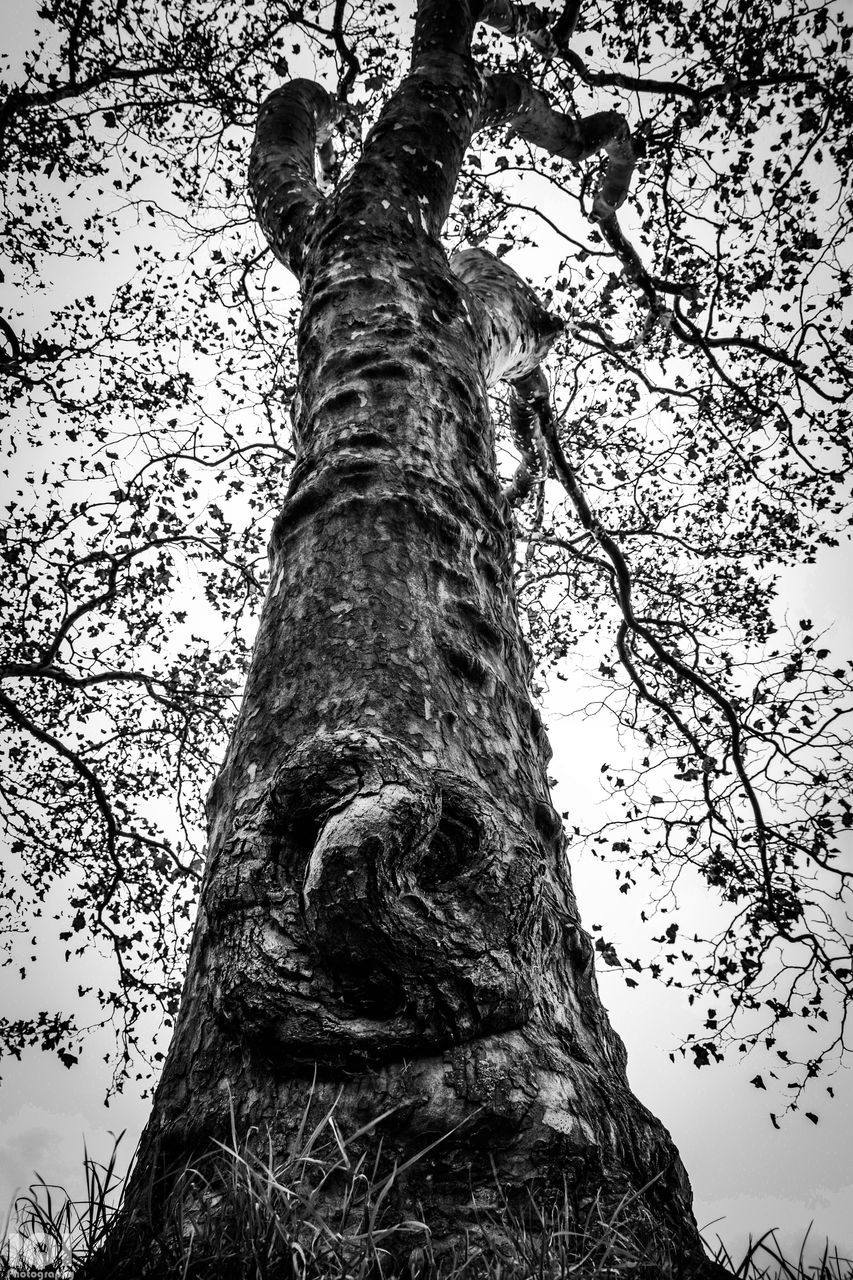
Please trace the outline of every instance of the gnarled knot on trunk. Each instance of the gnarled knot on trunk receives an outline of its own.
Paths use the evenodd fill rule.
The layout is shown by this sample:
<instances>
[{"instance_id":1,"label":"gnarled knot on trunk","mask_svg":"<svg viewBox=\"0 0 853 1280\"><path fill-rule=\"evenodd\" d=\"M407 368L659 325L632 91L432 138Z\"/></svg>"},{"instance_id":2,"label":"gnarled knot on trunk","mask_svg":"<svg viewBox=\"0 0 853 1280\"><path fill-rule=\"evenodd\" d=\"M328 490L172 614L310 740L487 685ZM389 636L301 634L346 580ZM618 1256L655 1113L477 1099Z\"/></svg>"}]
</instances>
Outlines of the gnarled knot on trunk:
<instances>
[{"instance_id":1,"label":"gnarled knot on trunk","mask_svg":"<svg viewBox=\"0 0 853 1280\"><path fill-rule=\"evenodd\" d=\"M340 998L356 1013L389 1018L410 1017L437 1043L522 1025L534 1011L541 975L541 855L536 836L517 828L485 790L427 762L401 743L371 731L319 734L301 746L277 773L271 800L290 846L286 873L299 893L306 936L319 964L331 975Z\"/></svg>"}]
</instances>

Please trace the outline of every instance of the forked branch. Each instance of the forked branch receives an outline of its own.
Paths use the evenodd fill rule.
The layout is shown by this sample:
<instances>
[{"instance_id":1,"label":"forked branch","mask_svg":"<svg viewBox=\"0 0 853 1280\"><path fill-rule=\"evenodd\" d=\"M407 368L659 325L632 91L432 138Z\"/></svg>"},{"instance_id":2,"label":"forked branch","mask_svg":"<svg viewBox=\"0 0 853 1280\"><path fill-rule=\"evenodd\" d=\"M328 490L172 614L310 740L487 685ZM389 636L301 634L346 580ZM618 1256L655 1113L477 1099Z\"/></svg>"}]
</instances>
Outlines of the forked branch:
<instances>
[{"instance_id":1,"label":"forked branch","mask_svg":"<svg viewBox=\"0 0 853 1280\"><path fill-rule=\"evenodd\" d=\"M591 216L597 222L603 237L622 264L625 276L645 294L652 324L657 318L661 309L654 285L639 256L620 228L616 212L628 197L637 155L628 124L619 113L612 111L598 112L586 117L574 117L553 108L548 94L532 85L526 77L517 73L500 73L485 77L479 127L507 125L515 135L553 155L578 163L603 151L607 156L607 163L594 197Z\"/></svg>"}]
</instances>

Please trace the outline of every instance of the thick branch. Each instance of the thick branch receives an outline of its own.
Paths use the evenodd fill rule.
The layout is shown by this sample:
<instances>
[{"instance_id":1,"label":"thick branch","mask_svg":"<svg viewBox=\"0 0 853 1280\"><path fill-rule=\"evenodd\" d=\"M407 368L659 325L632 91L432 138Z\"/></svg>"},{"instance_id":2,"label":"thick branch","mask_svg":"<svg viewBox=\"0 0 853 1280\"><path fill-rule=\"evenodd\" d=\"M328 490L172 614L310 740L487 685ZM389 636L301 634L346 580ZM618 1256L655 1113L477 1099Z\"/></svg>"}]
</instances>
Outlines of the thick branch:
<instances>
[{"instance_id":1,"label":"thick branch","mask_svg":"<svg viewBox=\"0 0 853 1280\"><path fill-rule=\"evenodd\" d=\"M627 198L637 156L626 120L615 112L601 112L578 120L552 108L547 94L535 88L525 77L515 73L500 73L486 78L479 126L506 124L519 136L553 154L577 163L603 149L608 154L608 162L593 202L592 217L598 222L602 236L622 263L626 276L644 292L649 306L649 327L658 320L661 308L654 285L639 256L620 228L615 211Z\"/></svg>"},{"instance_id":2,"label":"thick branch","mask_svg":"<svg viewBox=\"0 0 853 1280\"><path fill-rule=\"evenodd\" d=\"M480 20L506 36L525 39L540 53L551 57L556 50L551 29L553 15L551 11L541 8L534 4L518 4L508 0L486 0L480 15ZM579 8L579 4L575 4L575 9Z\"/></svg>"},{"instance_id":3,"label":"thick branch","mask_svg":"<svg viewBox=\"0 0 853 1280\"><path fill-rule=\"evenodd\" d=\"M537 367L563 328L563 320L543 308L530 286L506 263L484 249L476 248L455 253L450 260L451 269L467 286L473 296L473 318L481 329L481 347L487 386L501 380L516 380Z\"/></svg>"},{"instance_id":4,"label":"thick branch","mask_svg":"<svg viewBox=\"0 0 853 1280\"><path fill-rule=\"evenodd\" d=\"M635 164L635 155L628 124L617 112L608 111L577 119L553 109L547 94L533 86L524 76L514 73L502 73L486 77L480 122L481 126L507 124L518 136L552 154L577 163L603 150L608 154L608 163L594 201L593 217L599 220L610 217L626 198Z\"/></svg>"},{"instance_id":5,"label":"thick branch","mask_svg":"<svg viewBox=\"0 0 853 1280\"><path fill-rule=\"evenodd\" d=\"M363 149L335 208L337 217L362 219L368 209L373 227L394 224L394 238L424 232L437 237L447 217L460 170L478 116L481 79L469 53L475 20L476 0L419 0L411 70L386 103L364 143Z\"/></svg>"},{"instance_id":6,"label":"thick branch","mask_svg":"<svg viewBox=\"0 0 853 1280\"><path fill-rule=\"evenodd\" d=\"M396 218L402 210L411 226L420 226L437 235L446 218L458 174L478 113L480 82L469 51L479 3L475 0L419 0L410 73L384 107L365 143L350 186L358 201L369 192L372 216L384 217L376 208L378 192L385 196L380 208ZM330 134L341 113L341 102L310 80L294 80L271 94L260 111L248 177L258 220L275 256L299 275L306 232L322 196L315 179L315 155L332 176ZM343 42L342 3L335 3L334 33L339 52L348 69L342 80L342 93L349 89L357 64Z\"/></svg>"},{"instance_id":7,"label":"thick branch","mask_svg":"<svg viewBox=\"0 0 853 1280\"><path fill-rule=\"evenodd\" d=\"M542 307L534 291L507 263L485 250L478 248L455 253L450 261L451 268L470 290L474 321L480 325L485 378L488 386L502 379L511 384L510 409L511 430L521 459L512 481L504 490L504 496L512 506L524 501L529 495L536 479L543 480L547 470L547 450L539 425L539 416L525 392L525 375L537 369L563 327L562 319ZM540 483L536 521L541 521L543 493Z\"/></svg>"},{"instance_id":8,"label":"thick branch","mask_svg":"<svg viewBox=\"0 0 853 1280\"><path fill-rule=\"evenodd\" d=\"M411 71L413 71L438 59L443 60L449 57L469 58L472 37L482 0L419 0L412 51Z\"/></svg>"},{"instance_id":9,"label":"thick branch","mask_svg":"<svg viewBox=\"0 0 853 1280\"><path fill-rule=\"evenodd\" d=\"M260 111L249 167L249 184L259 224L276 257L298 275L306 231L316 207L323 200L315 178L315 156L319 147L327 141L338 115L337 100L320 86L309 80L297 79L269 94Z\"/></svg>"}]
</instances>

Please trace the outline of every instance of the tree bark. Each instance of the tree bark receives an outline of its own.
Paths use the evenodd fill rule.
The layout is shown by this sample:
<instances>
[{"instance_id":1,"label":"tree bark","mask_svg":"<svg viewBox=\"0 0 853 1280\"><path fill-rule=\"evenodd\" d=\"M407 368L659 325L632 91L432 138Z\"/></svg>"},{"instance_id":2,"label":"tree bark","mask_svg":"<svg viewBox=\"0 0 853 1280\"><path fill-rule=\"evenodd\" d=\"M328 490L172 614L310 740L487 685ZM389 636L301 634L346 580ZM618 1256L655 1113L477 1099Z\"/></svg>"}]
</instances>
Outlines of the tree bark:
<instances>
[{"instance_id":1,"label":"tree bark","mask_svg":"<svg viewBox=\"0 0 853 1280\"><path fill-rule=\"evenodd\" d=\"M564 1186L580 1208L599 1198L604 1211L650 1184L631 1212L681 1276L707 1273L691 1211L689 1182L668 1134L628 1090L624 1051L598 999L591 942L580 926L560 822L549 797L546 770L550 749L528 686L530 657L520 630L513 586L510 511L497 479L486 387L499 377L518 379L535 370L557 328L513 272L476 250L449 264L438 238L465 148L478 121L482 83L468 58L473 9L449 2L421 4L412 72L388 104L355 169L326 203L317 195L308 166L330 110L326 99L300 82L274 95L261 120L251 173L259 216L278 256L298 270L304 303L299 333L298 461L272 537L270 584L240 715L224 765L209 797L209 858L180 1013L129 1194L129 1205L153 1173L181 1162L230 1132L232 1108L239 1132L256 1126L275 1154L286 1149L310 1097L352 1130L392 1107L380 1130L386 1153L405 1159L458 1126L455 1133L409 1170L404 1194L423 1211L438 1239L456 1239L495 1196L495 1174L510 1198Z\"/></svg>"}]
</instances>

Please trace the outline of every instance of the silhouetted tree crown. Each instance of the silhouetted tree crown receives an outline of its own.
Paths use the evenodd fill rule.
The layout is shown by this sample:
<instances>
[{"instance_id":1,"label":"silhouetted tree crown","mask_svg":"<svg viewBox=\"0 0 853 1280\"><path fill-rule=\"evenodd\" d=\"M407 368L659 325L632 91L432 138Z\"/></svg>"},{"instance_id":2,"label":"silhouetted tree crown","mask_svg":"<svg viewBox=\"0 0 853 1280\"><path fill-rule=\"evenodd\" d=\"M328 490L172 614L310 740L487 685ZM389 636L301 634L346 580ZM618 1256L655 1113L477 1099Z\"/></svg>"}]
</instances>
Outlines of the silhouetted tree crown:
<instances>
[{"instance_id":1,"label":"silhouetted tree crown","mask_svg":"<svg viewBox=\"0 0 853 1280\"><path fill-rule=\"evenodd\" d=\"M769 4L528 5L486 0L474 44L483 104L443 231L447 251L486 249L527 277L553 317L547 367L495 395L506 487L517 531L517 585L542 678L566 681L623 731L600 775L612 795L605 821L590 831L566 813L576 841L613 862L621 891L636 893L650 942L635 958L596 920L596 945L605 963L688 988L698 1017L685 1047L697 1062L761 1045L783 1085L807 1083L845 1049L850 992L851 662L833 656L811 617L782 622L779 583L788 567L815 563L847 539L850 522L852 23L840 3L782 10ZM115 961L110 986L80 993L80 1005L0 1022L5 1052L37 1044L74 1063L85 1025L100 1017L117 1022L122 1070L136 1070L155 1013L173 1017L200 864L201 803L234 716L266 578L266 541L295 453L290 434L298 298L259 230L246 186L246 164L261 105L276 84L299 84L321 143L311 201L342 182L405 64L413 16L400 4L184 0L49 0L23 53L3 71L0 140L5 237L2 317L6 476L1 707L8 765L2 784L7 846L0 899L7 959L25 974L34 945L58 933L67 957L106 945ZM679 909L679 891L699 888L708 911Z\"/></svg>"}]
</instances>

